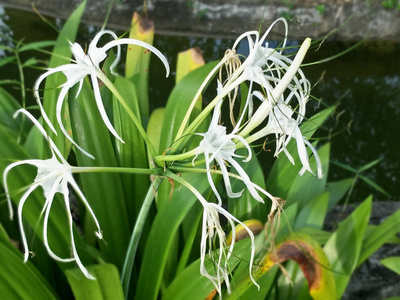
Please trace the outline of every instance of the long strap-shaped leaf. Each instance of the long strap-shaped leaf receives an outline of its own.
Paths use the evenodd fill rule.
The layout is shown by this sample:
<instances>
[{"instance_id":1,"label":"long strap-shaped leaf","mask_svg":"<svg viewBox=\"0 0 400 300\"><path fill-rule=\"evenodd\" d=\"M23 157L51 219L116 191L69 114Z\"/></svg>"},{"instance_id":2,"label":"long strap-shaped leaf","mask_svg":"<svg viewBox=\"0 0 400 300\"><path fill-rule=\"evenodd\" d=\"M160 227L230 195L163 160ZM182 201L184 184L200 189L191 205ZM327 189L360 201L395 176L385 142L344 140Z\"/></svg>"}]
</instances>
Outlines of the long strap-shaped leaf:
<instances>
[{"instance_id":1,"label":"long strap-shaped leaf","mask_svg":"<svg viewBox=\"0 0 400 300\"><path fill-rule=\"evenodd\" d=\"M172 245L179 226L189 210L198 199L186 188L175 182L174 185L174 192L170 200L168 195L164 195L163 197L159 197L158 202L159 210L155 218L148 238L139 276L135 299L157 299L165 266L167 261L169 250ZM202 194L209 186L203 176L197 176L200 174L183 174L182 176L188 181ZM166 175L171 171L167 170Z\"/></svg>"}]
</instances>

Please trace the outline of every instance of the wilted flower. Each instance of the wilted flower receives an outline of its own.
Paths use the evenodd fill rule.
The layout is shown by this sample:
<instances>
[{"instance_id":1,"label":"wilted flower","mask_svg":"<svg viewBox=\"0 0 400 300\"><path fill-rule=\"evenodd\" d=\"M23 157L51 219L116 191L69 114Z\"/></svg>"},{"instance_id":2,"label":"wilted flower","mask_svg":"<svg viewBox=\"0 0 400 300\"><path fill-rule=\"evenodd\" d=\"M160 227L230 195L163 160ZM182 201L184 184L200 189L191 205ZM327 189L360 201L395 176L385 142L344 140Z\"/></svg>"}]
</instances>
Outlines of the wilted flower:
<instances>
[{"instance_id":1,"label":"wilted flower","mask_svg":"<svg viewBox=\"0 0 400 300\"><path fill-rule=\"evenodd\" d=\"M138 40L127 38L118 39L114 32L107 30L100 30L89 45L87 55L78 43L71 44L71 50L75 58L74 63L67 64L54 68L50 69L39 77L35 84L34 91L44 119L53 132L56 133L56 131L45 112L41 103L39 93L39 88L42 81L51 74L59 72L63 72L67 79L65 83L61 86L62 88L57 100L56 111L57 121L64 135L80 150L89 157L94 158L79 146L76 143L68 134L62 122L61 113L63 103L69 89L79 82L79 88L76 97L79 95L84 79L88 74L90 76L97 106L101 116L105 124L111 133L122 142L122 140L115 130L107 116L101 97L98 81L98 77L104 77L99 65L107 56L106 52L117 45L117 53L116 58L110 68L112 73L115 74L114 69L120 58L120 45L129 44L140 46L150 50L160 58L165 66L168 77L169 71L169 66L165 57L154 47L144 42ZM99 40L104 34L109 34L115 39L101 47L96 47Z\"/></svg>"},{"instance_id":2,"label":"wilted flower","mask_svg":"<svg viewBox=\"0 0 400 300\"><path fill-rule=\"evenodd\" d=\"M62 262L69 262L76 261L79 267L86 277L90 279L94 279L83 265L76 250L73 232L73 222L70 210L68 184L72 187L83 203L90 214L96 225L97 229L95 233L98 238L102 240L102 231L95 215L82 192L72 176L73 167L69 165L53 142L49 137L41 125L28 111L21 109L16 112L15 116L22 112L31 119L34 124L49 142L52 155L50 159L43 160L39 159L29 159L12 163L4 170L3 177L4 186L10 211L10 218L13 218L13 211L7 181L8 172L17 166L26 164L34 166L38 168L38 173L33 183L22 196L18 205L18 211L19 225L21 233L24 250L24 260L27 261L29 254L29 249L22 220L24 205L29 196L37 187L41 186L44 190L45 202L41 215L44 215L43 237L45 246L50 256L56 260ZM69 223L69 229L72 254L72 258L62 258L53 252L49 245L47 236L48 222L49 217L54 198L56 193L62 193Z\"/></svg>"}]
</instances>

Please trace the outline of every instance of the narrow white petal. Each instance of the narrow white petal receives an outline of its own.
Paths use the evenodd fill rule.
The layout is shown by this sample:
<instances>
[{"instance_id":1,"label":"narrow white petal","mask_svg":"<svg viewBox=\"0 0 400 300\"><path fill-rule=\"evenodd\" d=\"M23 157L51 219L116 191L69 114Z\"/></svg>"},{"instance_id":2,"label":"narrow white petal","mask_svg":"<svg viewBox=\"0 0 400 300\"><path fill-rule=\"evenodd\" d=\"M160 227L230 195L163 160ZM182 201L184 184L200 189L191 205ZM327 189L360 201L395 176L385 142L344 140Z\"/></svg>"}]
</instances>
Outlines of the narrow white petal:
<instances>
[{"instance_id":1,"label":"narrow white petal","mask_svg":"<svg viewBox=\"0 0 400 300\"><path fill-rule=\"evenodd\" d=\"M147 43L143 42L142 41L128 38L124 38L116 40L115 40L108 43L102 48L105 52L114 47L120 45L126 45L128 44L140 46L147 49L151 50L155 55L159 57L159 58L163 63L165 67L166 71L166 77L168 77L170 72L170 68L167 60L163 54L156 48Z\"/></svg>"},{"instance_id":2,"label":"narrow white petal","mask_svg":"<svg viewBox=\"0 0 400 300\"><path fill-rule=\"evenodd\" d=\"M72 252L74 259L82 272L88 279L95 280L95 278L90 274L81 261L76 249L74 238L73 229L73 222L72 217L70 211L69 199L64 194L64 201L68 217L70 236Z\"/></svg>"},{"instance_id":3,"label":"narrow white petal","mask_svg":"<svg viewBox=\"0 0 400 300\"><path fill-rule=\"evenodd\" d=\"M95 97L95 100L100 114L103 120L103 121L110 132L119 140L123 143L125 142L122 139L115 130L108 117L103 104L97 79L95 70L90 76L92 84Z\"/></svg>"},{"instance_id":4,"label":"narrow white petal","mask_svg":"<svg viewBox=\"0 0 400 300\"><path fill-rule=\"evenodd\" d=\"M22 242L24 250L24 259L25 263L28 260L29 256L29 248L27 242L26 236L23 225L23 217L22 213L23 207L26 201L29 196L39 185L38 184L34 184L30 186L30 187L23 195L20 200L18 206L18 221L20 229Z\"/></svg>"},{"instance_id":5,"label":"narrow white petal","mask_svg":"<svg viewBox=\"0 0 400 300\"><path fill-rule=\"evenodd\" d=\"M94 156L89 153L81 147L72 139L70 135L66 130L64 126L61 118L62 116L62 109L63 103L68 91L72 86L67 83L69 82L67 82L62 89L58 97L56 107L56 115L57 121L62 132L69 141L74 145L85 155L94 160Z\"/></svg>"}]
</instances>

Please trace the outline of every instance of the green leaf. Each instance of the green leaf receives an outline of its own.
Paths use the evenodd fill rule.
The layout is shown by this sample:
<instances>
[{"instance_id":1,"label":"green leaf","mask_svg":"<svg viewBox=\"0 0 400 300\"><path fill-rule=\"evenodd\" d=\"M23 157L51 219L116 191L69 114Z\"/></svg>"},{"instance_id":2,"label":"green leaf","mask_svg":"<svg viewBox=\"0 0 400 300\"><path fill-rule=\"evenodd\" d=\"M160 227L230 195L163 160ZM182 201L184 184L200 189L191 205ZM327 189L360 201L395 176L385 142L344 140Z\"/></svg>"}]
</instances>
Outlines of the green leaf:
<instances>
[{"instance_id":1,"label":"green leaf","mask_svg":"<svg viewBox=\"0 0 400 300\"><path fill-rule=\"evenodd\" d=\"M156 150L157 152L160 148L160 142L161 138L162 126L165 115L166 108L158 108L154 110L150 116L147 128L147 133L149 137L150 141Z\"/></svg>"},{"instance_id":2,"label":"green leaf","mask_svg":"<svg viewBox=\"0 0 400 300\"><path fill-rule=\"evenodd\" d=\"M14 130L15 132L19 132L21 124L22 124L21 120L23 120L21 118L15 119L13 117L14 113L21 107L20 105L14 97L7 92L7 91L0 87L0 125L6 126L10 129Z\"/></svg>"},{"instance_id":3,"label":"green leaf","mask_svg":"<svg viewBox=\"0 0 400 300\"><path fill-rule=\"evenodd\" d=\"M329 192L325 192L317 196L301 208L296 218L295 223L293 229L297 230L306 227L318 229L321 229L323 225L327 211L327 208L329 200Z\"/></svg>"},{"instance_id":4,"label":"green leaf","mask_svg":"<svg viewBox=\"0 0 400 300\"><path fill-rule=\"evenodd\" d=\"M16 59L14 56L8 56L10 57L1 58L0 61L0 67L4 66L12 62Z\"/></svg>"},{"instance_id":5,"label":"green leaf","mask_svg":"<svg viewBox=\"0 0 400 300\"><path fill-rule=\"evenodd\" d=\"M21 52L29 50L35 50L47 47L54 46L55 46L56 42L54 41L40 41L38 42L34 42L26 44L19 48L19 52Z\"/></svg>"},{"instance_id":6,"label":"green leaf","mask_svg":"<svg viewBox=\"0 0 400 300\"><path fill-rule=\"evenodd\" d=\"M377 226L364 237L361 253L356 266L359 266L369 257L384 244L395 235L400 231L400 210L398 210L395 212L383 222Z\"/></svg>"},{"instance_id":7,"label":"green leaf","mask_svg":"<svg viewBox=\"0 0 400 300\"><path fill-rule=\"evenodd\" d=\"M108 261L113 263L118 267L122 267L130 235L130 229L127 209L120 174L100 172L102 173L90 173L80 174L81 183L85 195L100 223L103 232L105 243L100 241L100 246ZM93 93L87 81L85 81L78 98L74 98L74 90L69 102L69 106L71 114L71 121L73 136L74 140L83 148L95 156L94 160L87 157L79 151L76 151L76 157L79 166L92 167L117 167L117 162L109 132L103 121L97 108ZM92 244L96 242L93 225L89 214L86 219L84 228L86 240Z\"/></svg>"},{"instance_id":8,"label":"green leaf","mask_svg":"<svg viewBox=\"0 0 400 300\"><path fill-rule=\"evenodd\" d=\"M76 300L115 300L124 299L122 288L120 281L118 270L113 264L102 264L87 267L88 270L97 280L91 280L86 278L79 269L70 269L65 272L69 283L73 291Z\"/></svg>"},{"instance_id":9,"label":"green leaf","mask_svg":"<svg viewBox=\"0 0 400 300\"><path fill-rule=\"evenodd\" d=\"M325 189L325 191L329 192L330 196L328 207L328 211L332 209L343 197L350 188L354 180L354 178L347 178L349 179L344 179L340 181L327 183L327 185Z\"/></svg>"},{"instance_id":10,"label":"green leaf","mask_svg":"<svg viewBox=\"0 0 400 300\"><path fill-rule=\"evenodd\" d=\"M200 259L198 259L177 276L173 282L169 285L162 298L164 300L178 300L183 299L200 300L204 300L215 288L210 280L200 274ZM229 269L234 270L237 264L243 260L248 260L250 243L249 238L236 243L231 257L228 263ZM214 264L208 256L206 256L205 263L205 267L209 272L213 272ZM225 261L220 264L223 265ZM247 266L247 272L249 270Z\"/></svg>"},{"instance_id":11,"label":"green leaf","mask_svg":"<svg viewBox=\"0 0 400 300\"><path fill-rule=\"evenodd\" d=\"M371 162L370 162L363 166L359 168L359 172L362 172L373 167L379 163L379 161L380 163L382 159L380 158L375 160Z\"/></svg>"},{"instance_id":12,"label":"green leaf","mask_svg":"<svg viewBox=\"0 0 400 300\"><path fill-rule=\"evenodd\" d=\"M301 176L299 175L295 178L291 186L288 194L286 198L286 205L288 206L294 203L298 203L300 208L303 206L307 205L307 203L317 196L322 193L326 185L329 163L330 144L328 143L320 148L317 152L320 158L324 176L321 180L315 175L307 172ZM312 170L316 170L316 163L313 157L310 160L310 166ZM277 196L281 196L278 193Z\"/></svg>"},{"instance_id":13,"label":"green leaf","mask_svg":"<svg viewBox=\"0 0 400 300\"><path fill-rule=\"evenodd\" d=\"M144 141L140 133L128 114L114 96L113 103L113 111L114 127L125 143L116 140L116 155L119 167L148 168L147 158L147 154ZM128 210L128 215L134 217L138 214L145 196L150 185L148 177L143 175L121 174L125 195L127 201L126 206ZM120 93L133 112L141 122L139 105L134 84L129 80L123 77L119 76L114 83L115 87Z\"/></svg>"},{"instance_id":14,"label":"green leaf","mask_svg":"<svg viewBox=\"0 0 400 300\"><path fill-rule=\"evenodd\" d=\"M384 189L374 182L367 177L362 175L358 175L360 179L361 179L373 188L383 194L388 197L390 196Z\"/></svg>"},{"instance_id":15,"label":"green leaf","mask_svg":"<svg viewBox=\"0 0 400 300\"><path fill-rule=\"evenodd\" d=\"M372 201L372 197L369 197L360 205L357 208L348 218L341 222L337 230L332 235L324 247L325 252L327 255L334 273L338 295L339 299L341 297L347 285L352 274L357 266L363 246L363 238L370 216Z\"/></svg>"},{"instance_id":16,"label":"green leaf","mask_svg":"<svg viewBox=\"0 0 400 300\"><path fill-rule=\"evenodd\" d=\"M0 234L0 257L1 261L0 276L0 290L1 298L6 299L32 299L33 296L36 299L58 299L57 295L52 290L49 284L34 266L31 262L23 263L23 256L11 242L7 238L4 234ZM0 229L4 230L0 224Z\"/></svg>"},{"instance_id":17,"label":"green leaf","mask_svg":"<svg viewBox=\"0 0 400 300\"><path fill-rule=\"evenodd\" d=\"M136 294L135 299L157 299L165 266L167 262L169 252L172 246L179 226L189 210L197 200L190 190L175 182L174 185L174 191L171 198L169 198L169 193L159 193L158 200L158 205L159 209L156 216L153 221L150 233L147 242L137 285ZM208 181L198 174L186 173L181 176L189 182L202 194L209 186Z\"/></svg>"},{"instance_id":18,"label":"green leaf","mask_svg":"<svg viewBox=\"0 0 400 300\"><path fill-rule=\"evenodd\" d=\"M167 148L171 147L179 128L192 101L203 81L214 67L218 63L215 62L209 63L193 71L183 78L174 88L169 97L163 122L159 153L163 153Z\"/></svg>"},{"instance_id":19,"label":"green leaf","mask_svg":"<svg viewBox=\"0 0 400 300\"><path fill-rule=\"evenodd\" d=\"M396 256L398 257L388 257L380 261L382 265L383 265L395 272L399 275L400 275L400 257Z\"/></svg>"},{"instance_id":20,"label":"green leaf","mask_svg":"<svg viewBox=\"0 0 400 300\"><path fill-rule=\"evenodd\" d=\"M66 22L58 37L52 53L49 65L49 68L53 68L65 64L69 63L69 59L71 56L70 44L68 43L75 41L76 36L81 18L85 8L86 0L80 4ZM66 77L62 72L58 72L48 77L44 86L45 90L44 93L40 93L43 97L43 106L50 120L57 130L58 127L56 117L56 105L60 89L57 88L66 82ZM51 130L47 130L50 136L65 158L69 152L69 147L66 138L61 134L55 135ZM66 125L66 128L69 128L69 111L64 109L63 114L64 114L63 121ZM43 85L39 89L43 89Z\"/></svg>"},{"instance_id":21,"label":"green leaf","mask_svg":"<svg viewBox=\"0 0 400 300\"><path fill-rule=\"evenodd\" d=\"M23 67L28 67L33 66L38 63L38 60L36 58L32 57L33 58L30 58L23 63L22 66Z\"/></svg>"}]
</instances>

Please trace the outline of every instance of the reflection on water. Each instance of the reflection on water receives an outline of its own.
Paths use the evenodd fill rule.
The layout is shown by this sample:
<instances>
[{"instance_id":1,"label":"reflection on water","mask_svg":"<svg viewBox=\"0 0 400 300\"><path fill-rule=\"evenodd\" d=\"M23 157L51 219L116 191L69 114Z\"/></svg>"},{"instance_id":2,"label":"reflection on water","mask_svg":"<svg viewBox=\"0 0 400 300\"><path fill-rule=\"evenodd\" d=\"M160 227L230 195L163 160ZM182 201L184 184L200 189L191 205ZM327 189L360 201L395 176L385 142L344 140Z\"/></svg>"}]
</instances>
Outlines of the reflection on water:
<instances>
[{"instance_id":1,"label":"reflection on water","mask_svg":"<svg viewBox=\"0 0 400 300\"><path fill-rule=\"evenodd\" d=\"M324 78L313 90L313 95L317 98L321 98L321 104L333 104L348 91L338 108L336 114L328 123L326 128L333 128L332 132L326 129L319 134L324 137L343 129L342 133L331 138L332 144L332 159L356 168L381 157L381 163L363 174L380 185L391 195L390 200L400 200L400 187L398 183L400 176L400 142L398 130L400 126L400 61L396 55L400 49L399 45L386 45L366 44L335 60L324 64L307 67L303 69L313 85L325 70ZM0 9L0 41L4 45L11 36L15 39L26 37L26 41L55 39L56 33L35 15L17 11ZM176 64L177 52L193 47L201 48L206 61L220 59L228 48L233 44L233 40L156 36L155 44L167 57L174 71ZM174 74L165 80L163 67L158 60L153 59L150 80L159 84L151 87L150 96L152 108L164 106L175 80ZM309 63L338 53L350 46L327 42L316 52L311 50L306 57ZM375 199L385 200L387 198L359 180L351 201L360 201L373 192ZM77 42L87 43L98 28L91 26L83 26ZM343 179L354 175L335 166L331 166L330 180ZM7 73L2 67L0 74L0 79L18 78L17 68L7 68ZM40 71L27 69L27 87L31 88ZM28 91L28 103L33 103L32 93ZM54 20L56 27L61 28L62 21ZM47 59L46 55L34 54L39 59ZM317 106L318 102L313 100L309 107ZM11 90L15 96L19 98L19 91Z\"/></svg>"}]
</instances>

